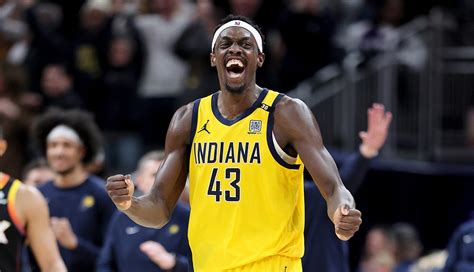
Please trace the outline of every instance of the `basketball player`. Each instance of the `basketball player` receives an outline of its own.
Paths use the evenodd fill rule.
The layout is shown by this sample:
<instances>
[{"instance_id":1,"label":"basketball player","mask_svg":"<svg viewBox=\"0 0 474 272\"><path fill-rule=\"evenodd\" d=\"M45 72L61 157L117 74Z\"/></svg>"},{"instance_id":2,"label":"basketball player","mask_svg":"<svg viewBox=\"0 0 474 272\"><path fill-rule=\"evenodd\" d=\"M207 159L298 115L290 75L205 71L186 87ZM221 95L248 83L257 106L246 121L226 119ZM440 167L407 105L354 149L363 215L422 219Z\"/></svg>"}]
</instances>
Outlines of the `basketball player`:
<instances>
[{"instance_id":1,"label":"basketball player","mask_svg":"<svg viewBox=\"0 0 474 272\"><path fill-rule=\"evenodd\" d=\"M356 209L353 197L342 183L334 162L324 146L316 120L307 106L302 102L256 85L256 70L264 64L264 57L261 32L247 18L229 15L215 31L210 57L211 65L217 68L220 91L182 107L175 114L169 127L165 147L166 157L156 176L156 180L150 193L138 198L133 197L133 184L126 175L117 175L109 177L106 185L109 195L117 206L137 223L152 227L161 227L167 222L185 185L186 178L189 173L191 210L188 234L195 271L301 271L301 259L304 249L303 235L304 223L303 166L308 169L327 203L327 213L334 225L336 235L343 240L348 240L358 230L361 223L361 213Z\"/></svg>"},{"instance_id":2,"label":"basketball player","mask_svg":"<svg viewBox=\"0 0 474 272\"><path fill-rule=\"evenodd\" d=\"M70 111L58 110L50 110L38 118L33 130L35 138L42 155L46 158L51 169L54 173L54 178L38 188L47 199L51 217L50 222L55 236L59 244L60 253L69 271L94 271L97 259L104 241L107 227L110 219L116 209L108 197L103 185L106 181L89 173L86 167L97 155L101 148L100 133L91 116L83 111L75 110Z\"/></svg>"},{"instance_id":3,"label":"basketball player","mask_svg":"<svg viewBox=\"0 0 474 272\"><path fill-rule=\"evenodd\" d=\"M0 171L0 271L22 271L21 262L21 255L23 244L27 238L42 271L66 271L65 265L60 257L59 251L52 231L49 225L49 213L46 201L39 191L32 186L24 185L19 181ZM7 143L3 138L2 129L0 125L0 158L7 149Z\"/></svg>"}]
</instances>

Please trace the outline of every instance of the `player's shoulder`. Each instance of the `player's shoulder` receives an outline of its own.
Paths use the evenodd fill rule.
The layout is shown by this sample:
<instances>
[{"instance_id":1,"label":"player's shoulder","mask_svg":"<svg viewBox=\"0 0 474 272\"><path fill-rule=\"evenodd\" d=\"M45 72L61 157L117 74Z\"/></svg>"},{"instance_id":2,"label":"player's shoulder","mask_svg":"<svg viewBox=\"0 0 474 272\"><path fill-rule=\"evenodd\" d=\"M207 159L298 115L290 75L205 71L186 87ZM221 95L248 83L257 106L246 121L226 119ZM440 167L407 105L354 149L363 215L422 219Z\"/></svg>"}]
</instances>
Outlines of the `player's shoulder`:
<instances>
[{"instance_id":1,"label":"player's shoulder","mask_svg":"<svg viewBox=\"0 0 474 272\"><path fill-rule=\"evenodd\" d=\"M21 183L18 189L16 196L17 201L16 203L20 204L18 208L22 209L20 210L26 209L30 209L35 210L44 208L46 205L46 200L42 193L41 193L39 189L33 186L24 184ZM23 204L27 204L26 206Z\"/></svg>"},{"instance_id":2,"label":"player's shoulder","mask_svg":"<svg viewBox=\"0 0 474 272\"><path fill-rule=\"evenodd\" d=\"M281 93L280 92L281 97L278 102L275 106L276 110L285 111L308 107L305 104L301 99L291 97L285 94Z\"/></svg>"},{"instance_id":3,"label":"player's shoulder","mask_svg":"<svg viewBox=\"0 0 474 272\"><path fill-rule=\"evenodd\" d=\"M33 198L42 197L42 195L38 188L37 188L33 186L20 183L17 194L18 194Z\"/></svg>"},{"instance_id":4,"label":"player's shoulder","mask_svg":"<svg viewBox=\"0 0 474 272\"><path fill-rule=\"evenodd\" d=\"M195 103L195 101L191 102L190 102L182 106L176 110L175 115L176 116L179 118L186 118L193 114L192 113L193 107Z\"/></svg>"},{"instance_id":5,"label":"player's shoulder","mask_svg":"<svg viewBox=\"0 0 474 272\"><path fill-rule=\"evenodd\" d=\"M275 106L275 117L278 119L291 119L302 115L306 112L308 108L306 104L301 100L297 98L293 98L283 94L276 105Z\"/></svg>"},{"instance_id":6,"label":"player's shoulder","mask_svg":"<svg viewBox=\"0 0 474 272\"><path fill-rule=\"evenodd\" d=\"M168 130L167 141L170 141L174 143L187 143L192 129L192 124L194 101L180 107L174 114L173 118L169 126Z\"/></svg>"},{"instance_id":7,"label":"player's shoulder","mask_svg":"<svg viewBox=\"0 0 474 272\"><path fill-rule=\"evenodd\" d=\"M170 125L170 129L181 129L185 128L189 126L190 128L191 124L192 116L193 112L193 108L194 102L190 102L178 108L174 114L173 119Z\"/></svg>"}]
</instances>

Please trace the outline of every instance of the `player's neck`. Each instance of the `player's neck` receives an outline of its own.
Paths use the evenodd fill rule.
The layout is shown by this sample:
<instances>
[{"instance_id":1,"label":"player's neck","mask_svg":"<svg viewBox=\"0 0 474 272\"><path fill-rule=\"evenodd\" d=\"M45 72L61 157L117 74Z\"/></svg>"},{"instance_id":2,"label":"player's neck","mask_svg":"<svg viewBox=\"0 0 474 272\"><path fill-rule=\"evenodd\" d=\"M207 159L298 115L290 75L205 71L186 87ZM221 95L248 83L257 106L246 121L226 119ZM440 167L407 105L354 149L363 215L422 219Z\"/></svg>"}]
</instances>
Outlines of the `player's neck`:
<instances>
[{"instance_id":1,"label":"player's neck","mask_svg":"<svg viewBox=\"0 0 474 272\"><path fill-rule=\"evenodd\" d=\"M65 173L56 173L54 180L54 184L58 187L62 188L66 188L75 187L83 183L86 179L88 175L88 174L82 165L79 165L68 171Z\"/></svg>"},{"instance_id":2,"label":"player's neck","mask_svg":"<svg viewBox=\"0 0 474 272\"><path fill-rule=\"evenodd\" d=\"M218 108L221 114L226 118L230 120L235 118L246 110L252 106L252 105L258 98L263 89L257 85L253 84L251 88L246 88L242 93L236 93L225 90L219 93L218 102Z\"/></svg>"}]
</instances>

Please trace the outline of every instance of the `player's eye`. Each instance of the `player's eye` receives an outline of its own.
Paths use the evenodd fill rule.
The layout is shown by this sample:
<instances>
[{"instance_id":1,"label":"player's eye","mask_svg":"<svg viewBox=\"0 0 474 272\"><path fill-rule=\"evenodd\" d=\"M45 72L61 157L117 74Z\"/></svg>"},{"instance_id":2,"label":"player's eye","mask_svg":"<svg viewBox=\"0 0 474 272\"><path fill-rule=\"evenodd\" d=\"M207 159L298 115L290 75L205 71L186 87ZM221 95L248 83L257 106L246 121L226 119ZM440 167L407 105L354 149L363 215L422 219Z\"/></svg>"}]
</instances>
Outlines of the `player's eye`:
<instances>
[{"instance_id":1,"label":"player's eye","mask_svg":"<svg viewBox=\"0 0 474 272\"><path fill-rule=\"evenodd\" d=\"M230 46L231 44L231 43L227 41L224 41L220 43L219 46L221 48L226 48Z\"/></svg>"},{"instance_id":2,"label":"player's eye","mask_svg":"<svg viewBox=\"0 0 474 272\"><path fill-rule=\"evenodd\" d=\"M252 48L252 44L249 42L244 42L242 46L247 49L248 49Z\"/></svg>"}]
</instances>

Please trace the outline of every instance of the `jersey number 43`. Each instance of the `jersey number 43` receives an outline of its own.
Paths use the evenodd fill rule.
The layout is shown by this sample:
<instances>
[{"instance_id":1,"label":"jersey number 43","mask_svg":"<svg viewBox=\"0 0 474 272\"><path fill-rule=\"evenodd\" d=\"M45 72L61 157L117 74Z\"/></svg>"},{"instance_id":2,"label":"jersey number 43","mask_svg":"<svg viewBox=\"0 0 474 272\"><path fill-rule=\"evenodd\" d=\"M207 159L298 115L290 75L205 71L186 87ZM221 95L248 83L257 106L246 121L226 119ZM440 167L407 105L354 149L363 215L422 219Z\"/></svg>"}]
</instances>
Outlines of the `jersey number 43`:
<instances>
[{"instance_id":1,"label":"jersey number 43","mask_svg":"<svg viewBox=\"0 0 474 272\"><path fill-rule=\"evenodd\" d=\"M225 168L225 179L230 182L232 189L223 191L221 189L221 181L215 179L217 178L218 168L213 168L209 185L207 193L210 196L215 196L216 202L220 202L222 194L224 193L224 200L230 202L236 202L240 200L240 188L238 184L240 181L240 168Z\"/></svg>"}]
</instances>

